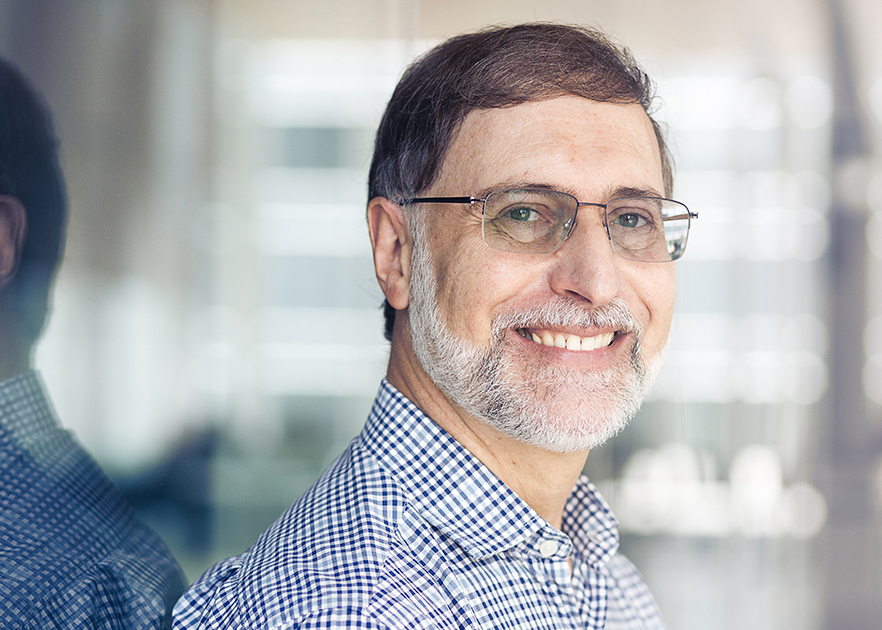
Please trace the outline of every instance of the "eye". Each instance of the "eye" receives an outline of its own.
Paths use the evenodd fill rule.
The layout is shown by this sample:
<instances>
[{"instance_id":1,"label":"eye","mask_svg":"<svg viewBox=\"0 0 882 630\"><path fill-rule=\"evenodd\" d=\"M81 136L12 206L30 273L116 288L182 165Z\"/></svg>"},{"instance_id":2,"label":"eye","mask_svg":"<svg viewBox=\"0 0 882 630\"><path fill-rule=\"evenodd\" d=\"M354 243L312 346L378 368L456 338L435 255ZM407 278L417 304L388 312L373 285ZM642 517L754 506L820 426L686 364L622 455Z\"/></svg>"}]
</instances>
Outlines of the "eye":
<instances>
[{"instance_id":1,"label":"eye","mask_svg":"<svg viewBox=\"0 0 882 630\"><path fill-rule=\"evenodd\" d=\"M505 211L506 216L514 221L523 222L538 221L541 217L540 215L535 209L528 206L522 206L515 206L510 208Z\"/></svg>"},{"instance_id":2,"label":"eye","mask_svg":"<svg viewBox=\"0 0 882 630\"><path fill-rule=\"evenodd\" d=\"M620 226L627 228L635 228L640 227L646 224L646 219L638 213L630 212L624 212L615 217L614 222Z\"/></svg>"}]
</instances>

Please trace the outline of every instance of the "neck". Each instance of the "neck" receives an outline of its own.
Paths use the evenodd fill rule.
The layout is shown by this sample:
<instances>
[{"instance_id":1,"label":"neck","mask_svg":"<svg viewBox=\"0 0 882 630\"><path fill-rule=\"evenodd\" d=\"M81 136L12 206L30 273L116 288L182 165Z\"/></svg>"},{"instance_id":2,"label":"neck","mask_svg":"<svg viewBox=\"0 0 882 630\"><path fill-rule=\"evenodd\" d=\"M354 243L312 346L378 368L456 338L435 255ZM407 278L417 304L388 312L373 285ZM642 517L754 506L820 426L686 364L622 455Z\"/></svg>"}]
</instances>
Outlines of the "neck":
<instances>
[{"instance_id":1,"label":"neck","mask_svg":"<svg viewBox=\"0 0 882 630\"><path fill-rule=\"evenodd\" d=\"M29 362L22 359L8 360L4 359L0 361L0 382L7 380L24 373L30 369Z\"/></svg>"},{"instance_id":2,"label":"neck","mask_svg":"<svg viewBox=\"0 0 882 630\"><path fill-rule=\"evenodd\" d=\"M0 307L0 381L4 381L27 372L30 368L31 345L17 332L18 328L8 317L4 317L4 309Z\"/></svg>"},{"instance_id":3,"label":"neck","mask_svg":"<svg viewBox=\"0 0 882 630\"><path fill-rule=\"evenodd\" d=\"M513 439L488 426L482 421L466 416L458 416L453 422L441 420L439 424L472 453L544 519L555 528L561 529L564 509L583 469L587 456L587 451L561 454L538 448ZM441 416L447 420L450 416Z\"/></svg>"},{"instance_id":4,"label":"neck","mask_svg":"<svg viewBox=\"0 0 882 630\"><path fill-rule=\"evenodd\" d=\"M400 340L401 335L397 325L392 345L387 380L480 461L552 526L560 529L565 505L583 469L589 451L557 453L535 447L510 437L454 405L441 393L425 372L412 351L408 352L409 338Z\"/></svg>"}]
</instances>

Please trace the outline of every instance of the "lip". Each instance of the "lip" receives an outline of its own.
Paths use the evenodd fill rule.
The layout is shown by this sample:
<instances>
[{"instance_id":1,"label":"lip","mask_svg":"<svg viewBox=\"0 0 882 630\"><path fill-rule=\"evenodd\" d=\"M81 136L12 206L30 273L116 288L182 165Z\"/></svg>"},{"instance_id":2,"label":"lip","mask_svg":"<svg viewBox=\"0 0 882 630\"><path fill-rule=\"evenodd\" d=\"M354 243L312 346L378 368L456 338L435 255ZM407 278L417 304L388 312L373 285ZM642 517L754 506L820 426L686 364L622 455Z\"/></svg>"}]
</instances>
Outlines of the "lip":
<instances>
[{"instance_id":1,"label":"lip","mask_svg":"<svg viewBox=\"0 0 882 630\"><path fill-rule=\"evenodd\" d=\"M606 369L619 362L629 351L632 333L621 329L593 331L581 330L577 333L570 330L566 334L587 338L612 334L612 340L609 345L590 350L570 350L565 347L550 346L535 342L532 338L525 338L522 332L524 328L510 328L509 333L510 343L515 344L526 360L567 366L574 369L586 369L591 370ZM527 327L526 331L546 330L538 327ZM550 331L565 333L562 329L546 329Z\"/></svg>"},{"instance_id":2,"label":"lip","mask_svg":"<svg viewBox=\"0 0 882 630\"><path fill-rule=\"evenodd\" d=\"M522 338L538 346L568 351L572 353L589 353L609 348L623 333L617 330L593 331L586 335L584 331L574 332L552 328L534 327L515 328L516 333Z\"/></svg>"}]
</instances>

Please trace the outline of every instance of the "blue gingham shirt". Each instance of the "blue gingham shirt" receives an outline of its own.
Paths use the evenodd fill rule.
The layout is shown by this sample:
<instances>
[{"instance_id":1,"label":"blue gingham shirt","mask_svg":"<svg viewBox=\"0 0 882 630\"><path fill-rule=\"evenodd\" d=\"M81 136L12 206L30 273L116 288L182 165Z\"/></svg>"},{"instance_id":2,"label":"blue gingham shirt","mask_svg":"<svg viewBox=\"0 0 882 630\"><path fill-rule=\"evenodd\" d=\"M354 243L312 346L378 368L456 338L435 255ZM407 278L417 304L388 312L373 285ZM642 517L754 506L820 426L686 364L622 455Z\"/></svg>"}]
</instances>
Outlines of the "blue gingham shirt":
<instances>
[{"instance_id":1,"label":"blue gingham shirt","mask_svg":"<svg viewBox=\"0 0 882 630\"><path fill-rule=\"evenodd\" d=\"M179 601L174 610L174 628L181 630L332 628L390 629L519 628L532 630L573 628L658 629L664 627L650 592L632 564L618 553L617 522L591 483L582 477L568 502L561 531L552 527L479 461L384 380L364 430L310 490L258 539L251 549L208 570Z\"/></svg>"},{"instance_id":2,"label":"blue gingham shirt","mask_svg":"<svg viewBox=\"0 0 882 630\"><path fill-rule=\"evenodd\" d=\"M170 622L169 610L184 588L183 574L161 540L136 519L119 492L85 451L59 426L37 373L31 372L0 383L0 629L67 630L78 629L127 630L165 628Z\"/></svg>"}]
</instances>

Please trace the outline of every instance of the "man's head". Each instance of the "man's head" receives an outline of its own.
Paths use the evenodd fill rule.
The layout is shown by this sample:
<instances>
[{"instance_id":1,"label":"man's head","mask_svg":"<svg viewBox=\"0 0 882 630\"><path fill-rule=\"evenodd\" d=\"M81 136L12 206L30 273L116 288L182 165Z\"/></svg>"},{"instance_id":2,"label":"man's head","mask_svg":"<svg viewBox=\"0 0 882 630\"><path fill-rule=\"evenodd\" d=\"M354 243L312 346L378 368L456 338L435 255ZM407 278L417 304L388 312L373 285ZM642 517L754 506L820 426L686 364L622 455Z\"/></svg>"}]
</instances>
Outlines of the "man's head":
<instances>
[{"instance_id":1,"label":"man's head","mask_svg":"<svg viewBox=\"0 0 882 630\"><path fill-rule=\"evenodd\" d=\"M387 331L393 337L393 361L397 346L405 346L445 398L459 408L519 440L554 451L580 450L593 446L621 428L638 407L662 358L673 308L673 267L647 251L625 250L621 241L613 248L610 210L602 206L621 197L665 197L671 191L671 166L658 125L647 115L651 99L649 80L627 55L592 31L540 23L458 37L436 48L404 73L380 125L371 169L369 214L380 281L387 298ZM554 237L555 246L531 251L487 236L486 203L403 203L411 198L485 198L493 192L529 189L558 191L557 198L581 202L576 215L557 226L569 236ZM383 247L377 217L401 224L396 248ZM631 208L618 221L635 221L629 234L640 232L639 212ZM521 231L539 216L517 215Z\"/></svg>"},{"instance_id":2,"label":"man's head","mask_svg":"<svg viewBox=\"0 0 882 630\"><path fill-rule=\"evenodd\" d=\"M62 253L67 210L66 191L58 160L58 146L48 109L20 71L5 60L0 59L0 323L5 328L0 337L6 344L17 344L21 351L27 352L39 336L45 322L50 285ZM0 348L0 353L9 353L9 348Z\"/></svg>"},{"instance_id":3,"label":"man's head","mask_svg":"<svg viewBox=\"0 0 882 630\"><path fill-rule=\"evenodd\" d=\"M438 175L450 144L465 117L473 110L507 107L569 94L599 102L637 103L649 114L654 96L652 82L626 50L620 49L599 32L567 25L540 23L488 30L456 37L441 44L409 67L394 91L378 129L368 183L368 198L384 197L395 201L417 196L427 189ZM662 132L657 122L650 117L662 156L665 181L665 194L670 196L673 185L673 169ZM386 337L391 340L395 312L386 302L385 307Z\"/></svg>"}]
</instances>

